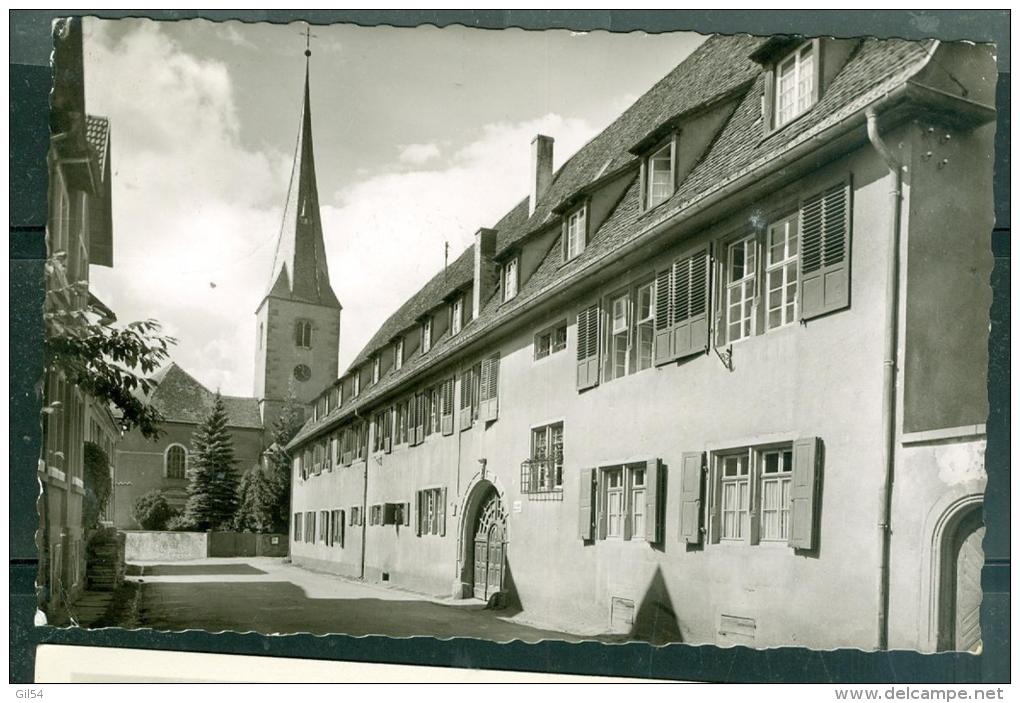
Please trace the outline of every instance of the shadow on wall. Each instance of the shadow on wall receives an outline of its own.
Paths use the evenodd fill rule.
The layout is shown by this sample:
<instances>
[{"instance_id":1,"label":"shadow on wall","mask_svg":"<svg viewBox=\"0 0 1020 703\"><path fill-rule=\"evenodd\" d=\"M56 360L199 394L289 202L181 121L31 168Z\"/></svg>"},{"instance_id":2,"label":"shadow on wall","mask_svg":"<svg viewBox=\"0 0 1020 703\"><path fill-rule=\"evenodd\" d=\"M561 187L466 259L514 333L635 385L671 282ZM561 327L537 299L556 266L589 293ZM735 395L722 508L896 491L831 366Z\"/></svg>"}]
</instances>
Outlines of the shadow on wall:
<instances>
[{"instance_id":1,"label":"shadow on wall","mask_svg":"<svg viewBox=\"0 0 1020 703\"><path fill-rule=\"evenodd\" d=\"M486 608L500 611L499 616L504 617L512 617L523 611L516 586L513 578L511 566L508 559L504 564L503 581L502 591L489 598Z\"/></svg>"},{"instance_id":2,"label":"shadow on wall","mask_svg":"<svg viewBox=\"0 0 1020 703\"><path fill-rule=\"evenodd\" d=\"M635 613L633 625L630 634L631 639L646 641L652 644L663 644L683 641L683 637L678 623L672 600L660 567L657 567Z\"/></svg>"}]
</instances>

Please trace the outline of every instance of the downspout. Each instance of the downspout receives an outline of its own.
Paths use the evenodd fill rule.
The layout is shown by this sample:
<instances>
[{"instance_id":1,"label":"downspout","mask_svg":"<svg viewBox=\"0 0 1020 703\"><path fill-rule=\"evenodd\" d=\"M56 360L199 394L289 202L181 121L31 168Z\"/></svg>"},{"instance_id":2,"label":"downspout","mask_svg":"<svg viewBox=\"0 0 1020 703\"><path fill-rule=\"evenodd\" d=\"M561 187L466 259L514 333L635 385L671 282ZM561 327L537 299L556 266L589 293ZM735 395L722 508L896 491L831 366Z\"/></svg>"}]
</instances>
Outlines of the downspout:
<instances>
[{"instance_id":1,"label":"downspout","mask_svg":"<svg viewBox=\"0 0 1020 703\"><path fill-rule=\"evenodd\" d=\"M883 480L881 486L878 527L880 548L878 581L877 628L877 650L888 650L890 563L890 522L892 489L894 481L896 429L896 394L898 341L899 269L902 192L904 167L891 152L879 133L877 115L873 107L866 110L868 138L887 166L893 178L894 186L889 195L889 203L892 215L890 226L886 272L886 301L884 325L884 358L882 402L883 442Z\"/></svg>"},{"instance_id":2,"label":"downspout","mask_svg":"<svg viewBox=\"0 0 1020 703\"><path fill-rule=\"evenodd\" d=\"M370 438L366 429L365 436L365 450L362 511L360 515L361 539L360 579L364 581L365 575L367 539L367 528L366 524L367 516L367 506L369 463L368 459L369 455L368 447ZM360 419L360 415L356 409L354 415L356 419ZM371 429L370 423L368 423L366 428Z\"/></svg>"}]
</instances>

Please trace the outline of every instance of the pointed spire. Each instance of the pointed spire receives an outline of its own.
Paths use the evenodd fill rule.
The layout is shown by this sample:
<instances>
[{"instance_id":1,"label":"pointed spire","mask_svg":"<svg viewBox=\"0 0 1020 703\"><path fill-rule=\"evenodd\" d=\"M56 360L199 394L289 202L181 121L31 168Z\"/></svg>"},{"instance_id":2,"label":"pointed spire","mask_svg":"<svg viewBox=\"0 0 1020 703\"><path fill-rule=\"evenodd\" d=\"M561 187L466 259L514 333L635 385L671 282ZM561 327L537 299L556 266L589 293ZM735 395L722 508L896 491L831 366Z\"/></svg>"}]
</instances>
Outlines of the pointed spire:
<instances>
[{"instance_id":1,"label":"pointed spire","mask_svg":"<svg viewBox=\"0 0 1020 703\"><path fill-rule=\"evenodd\" d=\"M267 294L323 305L341 307L330 285L320 215L314 164L309 82L309 58L311 53L306 44L306 66L301 123L283 218Z\"/></svg>"}]
</instances>

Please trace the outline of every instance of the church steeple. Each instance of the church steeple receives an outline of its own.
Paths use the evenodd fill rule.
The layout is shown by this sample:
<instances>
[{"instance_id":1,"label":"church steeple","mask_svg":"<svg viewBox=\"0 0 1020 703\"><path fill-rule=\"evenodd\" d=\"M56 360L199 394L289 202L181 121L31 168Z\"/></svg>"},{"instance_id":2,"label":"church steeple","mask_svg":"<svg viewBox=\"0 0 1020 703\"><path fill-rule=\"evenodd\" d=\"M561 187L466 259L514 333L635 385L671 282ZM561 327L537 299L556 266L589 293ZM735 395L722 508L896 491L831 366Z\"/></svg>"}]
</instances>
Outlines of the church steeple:
<instances>
[{"instance_id":1,"label":"church steeple","mask_svg":"<svg viewBox=\"0 0 1020 703\"><path fill-rule=\"evenodd\" d=\"M267 295L339 308L340 304L330 284L325 252L315 173L310 102L308 57L311 51L306 48L306 67L301 122L282 223L267 291Z\"/></svg>"}]
</instances>

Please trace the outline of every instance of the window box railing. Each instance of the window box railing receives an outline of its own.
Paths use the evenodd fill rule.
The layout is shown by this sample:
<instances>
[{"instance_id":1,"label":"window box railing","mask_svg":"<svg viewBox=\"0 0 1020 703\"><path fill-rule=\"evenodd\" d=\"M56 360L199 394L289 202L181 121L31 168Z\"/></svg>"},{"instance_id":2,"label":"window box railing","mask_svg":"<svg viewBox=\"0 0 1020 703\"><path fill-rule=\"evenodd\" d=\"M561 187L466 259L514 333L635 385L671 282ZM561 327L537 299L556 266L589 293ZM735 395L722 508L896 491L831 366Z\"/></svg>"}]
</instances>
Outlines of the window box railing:
<instances>
[{"instance_id":1,"label":"window box railing","mask_svg":"<svg viewBox=\"0 0 1020 703\"><path fill-rule=\"evenodd\" d=\"M532 457L523 461L521 465L521 493L537 500L557 500L562 499L563 484L562 469L562 459L558 457L547 458L541 457Z\"/></svg>"}]
</instances>

